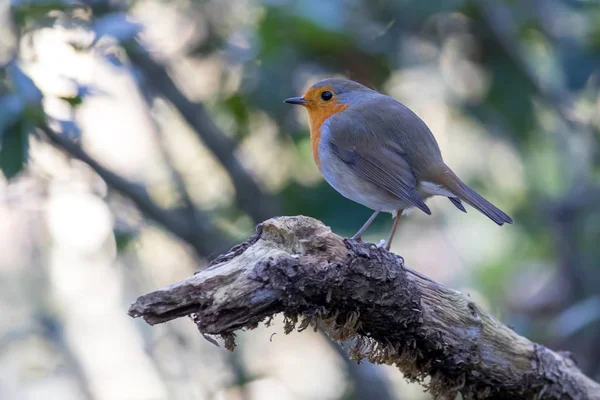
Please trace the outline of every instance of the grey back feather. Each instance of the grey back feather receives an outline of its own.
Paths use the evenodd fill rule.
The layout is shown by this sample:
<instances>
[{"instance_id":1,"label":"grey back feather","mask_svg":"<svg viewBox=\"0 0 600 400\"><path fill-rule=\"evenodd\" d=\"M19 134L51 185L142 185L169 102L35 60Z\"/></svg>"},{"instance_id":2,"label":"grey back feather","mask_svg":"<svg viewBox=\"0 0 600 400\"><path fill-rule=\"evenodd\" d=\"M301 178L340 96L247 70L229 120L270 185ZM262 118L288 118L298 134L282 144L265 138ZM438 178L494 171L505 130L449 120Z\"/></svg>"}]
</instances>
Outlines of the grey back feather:
<instances>
[{"instance_id":1,"label":"grey back feather","mask_svg":"<svg viewBox=\"0 0 600 400\"><path fill-rule=\"evenodd\" d=\"M353 146L358 147L366 151L375 152L382 148L388 148L405 157L419 180L432 172L431 167L444 165L440 149L432 133L425 123L413 112L405 106L390 97L369 90L360 92L348 92L339 96L338 101L351 105L348 109L329 118L328 121L333 139L341 147Z\"/></svg>"}]
</instances>

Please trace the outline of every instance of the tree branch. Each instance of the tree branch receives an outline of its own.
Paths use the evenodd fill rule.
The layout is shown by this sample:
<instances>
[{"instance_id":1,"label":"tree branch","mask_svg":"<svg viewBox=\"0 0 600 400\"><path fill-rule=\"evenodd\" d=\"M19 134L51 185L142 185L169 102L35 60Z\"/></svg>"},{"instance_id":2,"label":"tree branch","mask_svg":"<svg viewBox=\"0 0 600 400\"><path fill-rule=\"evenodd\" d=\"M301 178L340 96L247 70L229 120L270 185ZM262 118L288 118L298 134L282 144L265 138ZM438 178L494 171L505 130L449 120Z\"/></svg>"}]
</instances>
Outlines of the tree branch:
<instances>
[{"instance_id":1,"label":"tree branch","mask_svg":"<svg viewBox=\"0 0 600 400\"><path fill-rule=\"evenodd\" d=\"M169 231L192 246L200 256L207 257L218 249L230 242L217 234L206 216L196 213L197 218L190 221L188 209L166 210L157 205L150 197L143 186L130 181L104 167L81 147L68 139L55 132L43 123L39 127L53 144L73 157L80 160L92 168L107 184L111 189L115 190L132 201L140 210L146 216L164 227Z\"/></svg>"},{"instance_id":2,"label":"tree branch","mask_svg":"<svg viewBox=\"0 0 600 400\"><path fill-rule=\"evenodd\" d=\"M557 353L516 334L464 295L437 283L403 265L402 258L370 244L344 239L334 234L319 221L305 217L282 217L269 220L258 226L254 236L218 258L205 270L180 282L140 297L129 309L130 316L143 318L152 325L189 315L203 334L222 336L227 348L234 349L234 331L244 328L252 328L265 319L283 311L286 318L286 332L292 331L301 317L300 329L313 325L321 328L336 340L354 342L350 353L355 358L368 357L373 363L395 363L408 379L420 381L429 376L428 388L435 395L451 396L460 391L465 398L556 399L600 399L600 386L582 373L568 355Z\"/></svg>"}]
</instances>

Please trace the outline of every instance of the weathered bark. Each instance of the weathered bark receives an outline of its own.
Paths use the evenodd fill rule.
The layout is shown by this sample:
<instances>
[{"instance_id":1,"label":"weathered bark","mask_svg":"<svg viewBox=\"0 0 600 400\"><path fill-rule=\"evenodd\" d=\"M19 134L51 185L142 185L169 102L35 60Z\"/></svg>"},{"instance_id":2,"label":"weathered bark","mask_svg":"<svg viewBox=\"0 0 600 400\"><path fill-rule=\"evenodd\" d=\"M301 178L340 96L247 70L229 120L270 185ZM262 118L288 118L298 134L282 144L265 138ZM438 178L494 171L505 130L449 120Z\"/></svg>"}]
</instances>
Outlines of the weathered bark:
<instances>
[{"instance_id":1,"label":"weathered bark","mask_svg":"<svg viewBox=\"0 0 600 400\"><path fill-rule=\"evenodd\" d=\"M239 329L256 327L259 322L278 313L286 313L286 330L292 330L300 319L299 329L312 325L320 327L336 340L353 340L351 355L355 358L368 357L372 362L396 364L408 379L420 381L429 376L428 387L432 394L446 396L461 392L465 398L526 399L600 399L600 386L582 373L570 357L529 341L498 321L466 296L435 282L403 265L402 258L370 244L344 239L334 234L319 221L305 217L281 217L264 222L250 239L216 259L209 268L176 284L140 297L129 309L130 316L142 317L151 325L190 315L202 334L222 336L228 348L234 348L234 332Z\"/></svg>"}]
</instances>

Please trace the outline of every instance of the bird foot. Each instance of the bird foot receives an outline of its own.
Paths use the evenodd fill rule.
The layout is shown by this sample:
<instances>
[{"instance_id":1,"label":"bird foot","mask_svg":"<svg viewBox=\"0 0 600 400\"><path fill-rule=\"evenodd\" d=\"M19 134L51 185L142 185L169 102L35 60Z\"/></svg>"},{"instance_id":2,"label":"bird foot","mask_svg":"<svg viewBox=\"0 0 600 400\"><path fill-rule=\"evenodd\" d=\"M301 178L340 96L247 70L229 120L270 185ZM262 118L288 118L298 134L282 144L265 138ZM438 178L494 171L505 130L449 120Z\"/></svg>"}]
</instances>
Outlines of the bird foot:
<instances>
[{"instance_id":1,"label":"bird foot","mask_svg":"<svg viewBox=\"0 0 600 400\"><path fill-rule=\"evenodd\" d=\"M387 249L387 244L386 240L382 239L377 243L376 247L378 248L382 248L382 247Z\"/></svg>"}]
</instances>

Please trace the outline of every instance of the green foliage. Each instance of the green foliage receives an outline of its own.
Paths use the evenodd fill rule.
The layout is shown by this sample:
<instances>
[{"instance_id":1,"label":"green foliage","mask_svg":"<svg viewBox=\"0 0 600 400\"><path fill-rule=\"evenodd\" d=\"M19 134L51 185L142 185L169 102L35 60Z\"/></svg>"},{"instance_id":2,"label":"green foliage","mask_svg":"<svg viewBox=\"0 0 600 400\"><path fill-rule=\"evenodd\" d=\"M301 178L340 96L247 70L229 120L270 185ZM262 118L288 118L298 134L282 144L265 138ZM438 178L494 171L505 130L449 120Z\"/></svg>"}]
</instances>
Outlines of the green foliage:
<instances>
[{"instance_id":1,"label":"green foliage","mask_svg":"<svg viewBox=\"0 0 600 400\"><path fill-rule=\"evenodd\" d=\"M0 168L7 179L11 179L23 170L28 158L28 145L29 123L22 118L8 130L3 133L0 148Z\"/></svg>"},{"instance_id":2,"label":"green foliage","mask_svg":"<svg viewBox=\"0 0 600 400\"><path fill-rule=\"evenodd\" d=\"M38 23L40 19L45 19L50 12L58 10L64 10L69 7L67 3L63 1L54 1L50 0L46 1L27 1L22 0L11 2L14 23L20 26L29 26L35 23Z\"/></svg>"},{"instance_id":3,"label":"green foliage","mask_svg":"<svg viewBox=\"0 0 600 400\"><path fill-rule=\"evenodd\" d=\"M349 50L352 45L350 38L342 33L334 30L329 30L305 18L289 14L280 8L268 8L258 28L258 33L261 40L261 50L258 57L265 59L279 57L283 46L288 46L292 42L294 48L302 54L320 57L333 57L337 54L341 54Z\"/></svg>"},{"instance_id":4,"label":"green foliage","mask_svg":"<svg viewBox=\"0 0 600 400\"><path fill-rule=\"evenodd\" d=\"M8 85L13 92L0 98L0 103L3 109L3 113L0 117L0 168L7 179L11 179L22 171L28 160L29 146L29 134L34 126L46 118L41 104L42 94L29 77L23 71L17 63L13 62L7 66Z\"/></svg>"},{"instance_id":5,"label":"green foliage","mask_svg":"<svg viewBox=\"0 0 600 400\"><path fill-rule=\"evenodd\" d=\"M230 114L236 122L237 126L237 134L239 138L245 137L248 133L249 116L250 114L249 107L245 99L239 94L234 94L223 100L223 106Z\"/></svg>"},{"instance_id":6,"label":"green foliage","mask_svg":"<svg viewBox=\"0 0 600 400\"><path fill-rule=\"evenodd\" d=\"M119 252L123 251L128 248L130 244L132 244L137 237L136 235L129 232L124 232L119 230L115 230L114 232L114 236L117 249L118 253Z\"/></svg>"},{"instance_id":7,"label":"green foliage","mask_svg":"<svg viewBox=\"0 0 600 400\"><path fill-rule=\"evenodd\" d=\"M589 38L586 44L590 52L597 53L600 49L600 11L596 10L590 13L590 18L591 22L590 26L591 30Z\"/></svg>"},{"instance_id":8,"label":"green foliage","mask_svg":"<svg viewBox=\"0 0 600 400\"><path fill-rule=\"evenodd\" d=\"M66 102L72 107L76 107L80 106L83 102L83 100L82 96L76 95L75 96L67 97L59 97Z\"/></svg>"}]
</instances>

